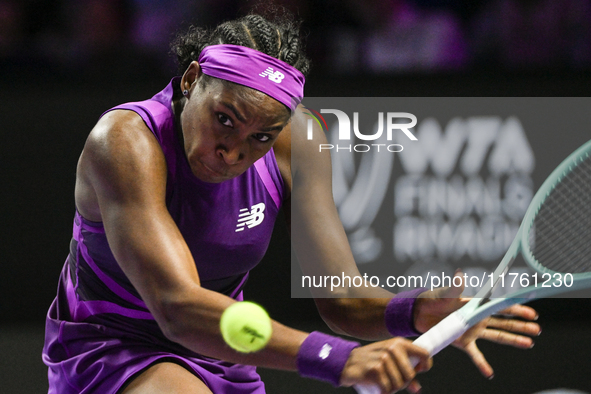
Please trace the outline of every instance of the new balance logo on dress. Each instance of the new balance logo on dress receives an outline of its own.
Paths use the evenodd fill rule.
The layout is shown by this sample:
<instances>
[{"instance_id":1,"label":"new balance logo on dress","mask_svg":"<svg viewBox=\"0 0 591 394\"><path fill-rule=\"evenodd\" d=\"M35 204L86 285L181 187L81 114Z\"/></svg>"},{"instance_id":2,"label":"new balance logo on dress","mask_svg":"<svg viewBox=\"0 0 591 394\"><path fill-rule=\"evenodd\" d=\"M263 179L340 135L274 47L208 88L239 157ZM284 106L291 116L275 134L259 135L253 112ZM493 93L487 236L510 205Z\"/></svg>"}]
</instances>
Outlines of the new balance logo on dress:
<instances>
[{"instance_id":1,"label":"new balance logo on dress","mask_svg":"<svg viewBox=\"0 0 591 394\"><path fill-rule=\"evenodd\" d=\"M250 210L247 208L240 209L240 212L236 230L235 232L243 231L246 227L250 228L254 227L258 225L263 221L264 217L265 203L259 203L252 206Z\"/></svg>"},{"instance_id":2,"label":"new balance logo on dress","mask_svg":"<svg viewBox=\"0 0 591 394\"><path fill-rule=\"evenodd\" d=\"M274 71L272 67L268 67L265 71L259 74L262 78L268 76L268 79L274 82L279 83L285 78L284 74L279 71Z\"/></svg>"}]
</instances>

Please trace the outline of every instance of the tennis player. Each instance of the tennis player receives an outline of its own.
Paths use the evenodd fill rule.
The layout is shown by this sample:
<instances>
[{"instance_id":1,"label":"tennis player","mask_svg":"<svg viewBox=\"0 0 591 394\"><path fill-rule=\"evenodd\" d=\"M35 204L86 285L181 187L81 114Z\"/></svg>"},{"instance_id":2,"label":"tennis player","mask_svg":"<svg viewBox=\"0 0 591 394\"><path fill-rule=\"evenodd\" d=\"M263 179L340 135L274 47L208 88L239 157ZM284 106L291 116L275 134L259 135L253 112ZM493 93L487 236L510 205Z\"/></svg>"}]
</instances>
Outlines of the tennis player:
<instances>
[{"instance_id":1,"label":"tennis player","mask_svg":"<svg viewBox=\"0 0 591 394\"><path fill-rule=\"evenodd\" d=\"M75 193L76 210L70 251L59 279L58 294L48 312L43 360L48 367L49 393L264 393L264 386L255 370L256 366L296 371L303 376L328 381L334 385L375 384L386 394L407 387L415 393L420 387L414 376L432 365L428 353L402 337L420 334L466 302L460 298L461 287L427 292L422 289L396 296L382 289L338 288L339 298L316 298L320 315L336 333L377 341L366 345L317 332L306 333L273 322L273 335L265 350L249 354L238 353L225 344L218 329L221 313L231 304L242 299L242 290L250 271L264 256L279 209L299 217L292 239L305 275L359 275L332 199L330 157L314 150L324 138L319 131L310 142L305 137L306 117L293 99L303 97L304 77L309 68L296 25L290 21L272 22L256 14L227 22L210 31L192 28L173 42L183 74L149 100L120 105L105 112L91 132L78 162ZM527 349L533 344L529 336L539 333L533 308L516 306L507 311L520 319L489 318L456 341L486 377L493 371L474 343L478 337ZM421 359L416 371L411 367L409 356ZM299 187L291 190L296 177Z\"/></svg>"}]
</instances>

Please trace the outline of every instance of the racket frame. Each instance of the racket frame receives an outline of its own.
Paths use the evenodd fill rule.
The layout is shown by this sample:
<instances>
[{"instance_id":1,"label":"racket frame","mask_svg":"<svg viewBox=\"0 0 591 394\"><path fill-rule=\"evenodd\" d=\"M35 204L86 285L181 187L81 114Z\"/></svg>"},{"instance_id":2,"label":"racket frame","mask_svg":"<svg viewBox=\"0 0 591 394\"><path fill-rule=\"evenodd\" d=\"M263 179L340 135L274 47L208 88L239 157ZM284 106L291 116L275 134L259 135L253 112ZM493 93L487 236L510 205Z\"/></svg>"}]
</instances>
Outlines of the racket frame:
<instances>
[{"instance_id":1,"label":"racket frame","mask_svg":"<svg viewBox=\"0 0 591 394\"><path fill-rule=\"evenodd\" d=\"M559 285L561 280L553 277L556 272L539 264L529 247L529 231L541 206L555 186L582 161L589 158L591 150L591 141L588 141L573 152L557 166L542 184L532 199L516 235L509 248L490 279L467 304L454 313L460 315L461 319L465 320L469 328L486 317L517 303L521 304L531 300L591 287L591 273L585 273L573 274L573 281L572 286ZM552 279L546 283L546 287L536 286L531 286L523 288L503 298L491 298L494 291L498 286L501 276L506 274L516 258L520 251L527 265L535 271L544 274L550 274Z\"/></svg>"},{"instance_id":2,"label":"racket frame","mask_svg":"<svg viewBox=\"0 0 591 394\"><path fill-rule=\"evenodd\" d=\"M532 199L516 235L503 258L488 281L466 305L449 315L425 333L416 339L413 343L429 351L432 357L457 339L471 327L485 318L515 304L522 304L532 300L572 291L591 287L591 272L573 274L573 285L567 287L554 276L556 272L543 266L538 263L529 247L529 231L541 206L556 184L582 161L588 158L591 152L591 141L588 141L572 153L557 166L542 184ZM501 277L506 274L518 255L520 251L528 266L537 272L552 275L550 280L545 283L548 287L532 286L526 287L504 297L492 298ZM375 386L357 385L356 388L359 394L378 394L379 390ZM413 366L417 365L419 360L415 357L409 358Z\"/></svg>"}]
</instances>

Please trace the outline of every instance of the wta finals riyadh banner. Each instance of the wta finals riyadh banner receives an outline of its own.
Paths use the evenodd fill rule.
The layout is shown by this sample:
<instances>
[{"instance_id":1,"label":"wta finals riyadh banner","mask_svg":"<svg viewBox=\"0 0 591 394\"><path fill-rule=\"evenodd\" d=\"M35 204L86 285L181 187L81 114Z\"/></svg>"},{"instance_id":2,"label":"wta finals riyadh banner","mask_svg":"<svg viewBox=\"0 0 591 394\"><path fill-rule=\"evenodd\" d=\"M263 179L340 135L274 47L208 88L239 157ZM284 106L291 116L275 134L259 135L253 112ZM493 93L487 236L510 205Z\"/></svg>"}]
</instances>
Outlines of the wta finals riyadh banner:
<instances>
[{"instance_id":1,"label":"wta finals riyadh banner","mask_svg":"<svg viewBox=\"0 0 591 394\"><path fill-rule=\"evenodd\" d=\"M330 297L332 289L341 285L379 287L395 292L412 288L448 286L456 270L461 269L466 279L465 296L473 295L488 278L511 244L533 195L553 169L575 149L591 138L591 98L305 98L306 127L296 131L306 135L297 136L317 155L331 155L333 198L360 275L352 278L345 272L318 269L319 262L311 261L307 243L312 230L301 222L304 216L294 210L292 197L292 238L295 254L292 258L292 297L309 297L312 293ZM500 291L514 291L532 273L523 262L517 261L507 274L508 281ZM297 175L299 155L292 151L292 169L294 173L293 196L298 196L298 188L306 188L310 181ZM313 194L299 204L322 204ZM338 257L340 249L347 245L329 245ZM336 238L328 235L325 240L332 243Z\"/></svg>"}]
</instances>

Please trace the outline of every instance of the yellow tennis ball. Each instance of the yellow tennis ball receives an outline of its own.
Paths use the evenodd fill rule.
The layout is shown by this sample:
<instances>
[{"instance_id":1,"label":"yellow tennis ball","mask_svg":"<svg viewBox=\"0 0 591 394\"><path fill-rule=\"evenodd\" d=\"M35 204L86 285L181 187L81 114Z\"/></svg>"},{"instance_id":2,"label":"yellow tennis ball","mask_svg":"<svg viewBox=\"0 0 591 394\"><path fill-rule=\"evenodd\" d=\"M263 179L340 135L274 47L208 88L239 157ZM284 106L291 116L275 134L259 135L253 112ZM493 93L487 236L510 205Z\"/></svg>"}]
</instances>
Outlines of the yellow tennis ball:
<instances>
[{"instance_id":1,"label":"yellow tennis ball","mask_svg":"<svg viewBox=\"0 0 591 394\"><path fill-rule=\"evenodd\" d=\"M220 329L225 342L234 349L240 352L246 353L255 352L266 346L272 334L272 327L271 320L267 312L260 306L254 303L246 301L234 303L223 312L220 322Z\"/></svg>"}]
</instances>

